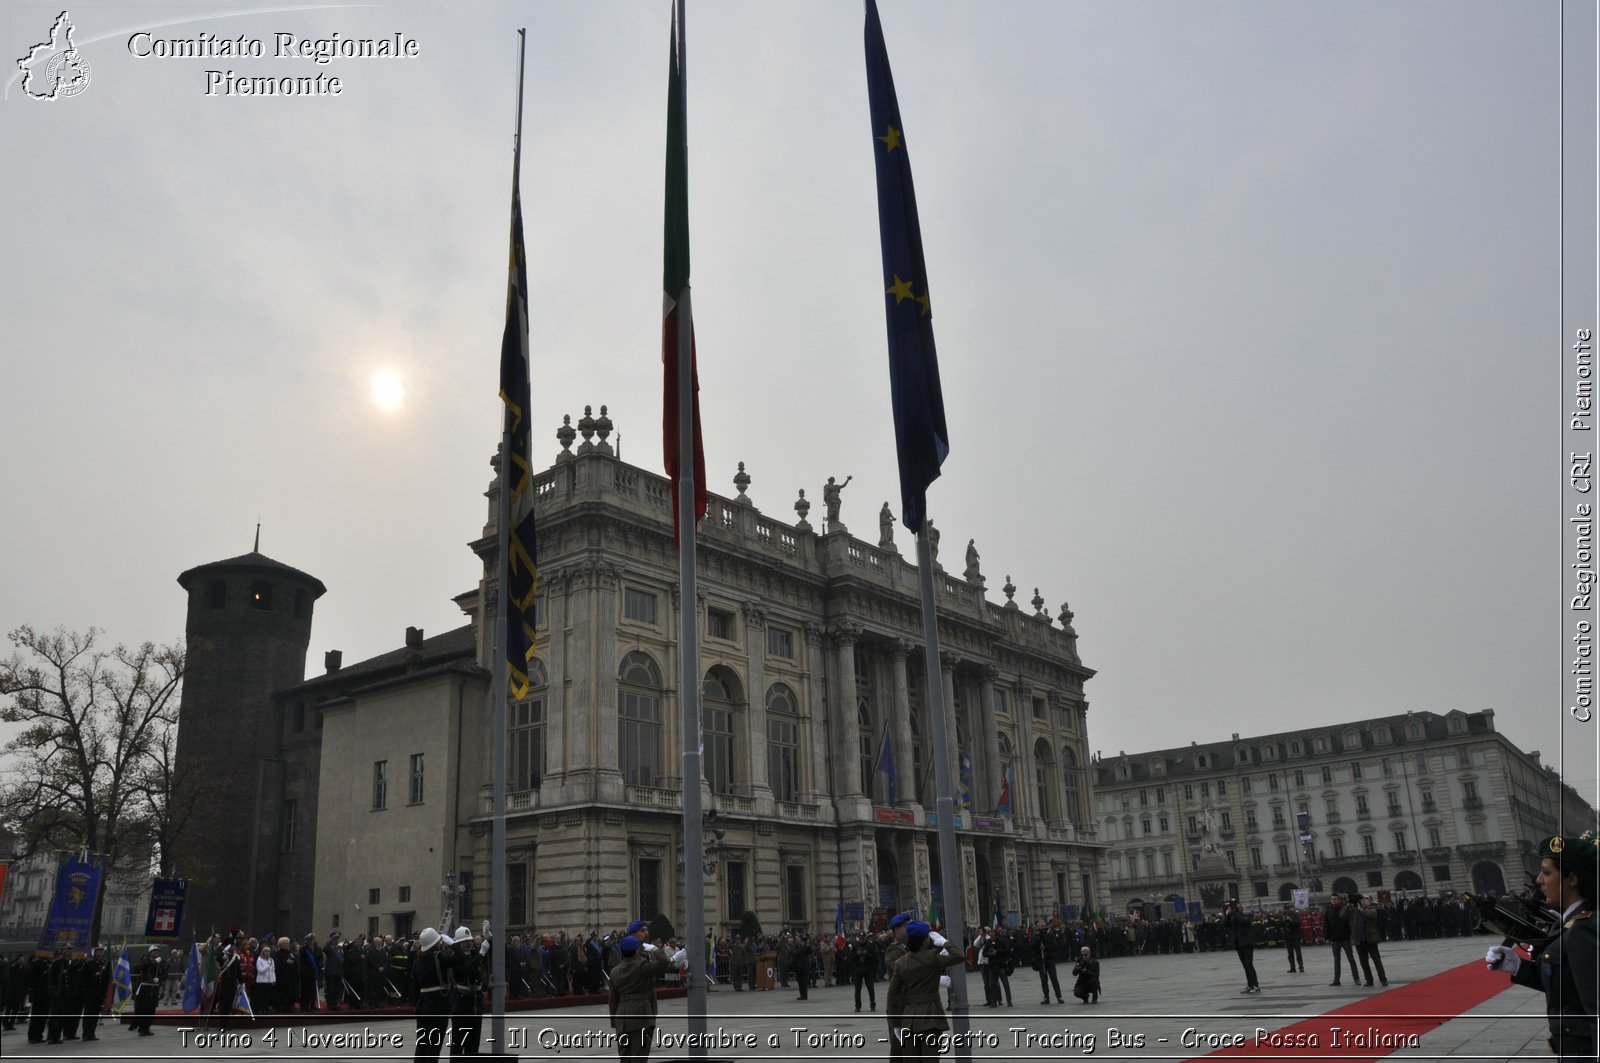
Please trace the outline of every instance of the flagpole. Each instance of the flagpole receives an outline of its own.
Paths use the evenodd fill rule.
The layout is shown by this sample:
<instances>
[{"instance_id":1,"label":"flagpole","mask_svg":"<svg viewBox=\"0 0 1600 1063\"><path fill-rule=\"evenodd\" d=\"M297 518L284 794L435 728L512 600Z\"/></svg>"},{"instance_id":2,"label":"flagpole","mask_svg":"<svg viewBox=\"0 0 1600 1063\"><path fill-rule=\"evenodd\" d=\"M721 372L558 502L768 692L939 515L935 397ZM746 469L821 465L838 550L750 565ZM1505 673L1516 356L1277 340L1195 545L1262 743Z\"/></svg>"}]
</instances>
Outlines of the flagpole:
<instances>
[{"instance_id":1,"label":"flagpole","mask_svg":"<svg viewBox=\"0 0 1600 1063\"><path fill-rule=\"evenodd\" d=\"M680 656L679 683L682 741L682 787L686 950L688 955L687 1013L690 1057L706 1057L707 994L704 946L704 840L701 801L702 768L698 649L698 600L695 565L696 516L695 451L696 432L693 389L694 354L690 287L686 280L678 295L678 508L680 593L678 627ZM676 0L679 79L686 99L685 0ZM684 124L684 151L687 156L686 120Z\"/></svg>"},{"instance_id":2,"label":"flagpole","mask_svg":"<svg viewBox=\"0 0 1600 1063\"><path fill-rule=\"evenodd\" d=\"M949 748L943 701L943 684L936 679L941 673L932 558L927 536L928 521L925 517L916 535L920 583L927 683L932 734L943 902L941 906L946 935L958 950L964 947L964 901L961 885L959 856L954 824L954 806ZM971 1059L971 1045L967 1038L970 1028L967 988L963 968L961 974L951 973L954 1006L951 1018L952 1036L957 1059Z\"/></svg>"},{"instance_id":3,"label":"flagpole","mask_svg":"<svg viewBox=\"0 0 1600 1063\"><path fill-rule=\"evenodd\" d=\"M510 607L510 497L513 487L513 442L509 422L503 430L499 466L500 479L497 502L498 546L498 574L497 611L491 660L491 700L493 780L493 802L491 860L491 929L502 934L502 942L490 950L491 1055L506 1056L506 975L505 936L508 914L508 885L506 819L506 708L508 673L506 644ZM513 172L514 190L520 181L520 149L525 58L525 29L519 29L519 63ZM440 933L450 933L450 928L440 928Z\"/></svg>"}]
</instances>

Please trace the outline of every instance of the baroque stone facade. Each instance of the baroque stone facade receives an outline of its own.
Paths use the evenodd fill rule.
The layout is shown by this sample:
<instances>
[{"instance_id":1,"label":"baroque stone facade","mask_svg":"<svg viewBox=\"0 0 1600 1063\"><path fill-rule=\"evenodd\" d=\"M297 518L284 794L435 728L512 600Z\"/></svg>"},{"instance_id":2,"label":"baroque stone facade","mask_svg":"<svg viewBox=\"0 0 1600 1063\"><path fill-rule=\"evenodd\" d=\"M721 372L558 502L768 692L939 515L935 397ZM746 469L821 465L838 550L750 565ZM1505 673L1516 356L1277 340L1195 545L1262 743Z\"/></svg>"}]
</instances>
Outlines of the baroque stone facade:
<instances>
[{"instance_id":1,"label":"baroque stone facade","mask_svg":"<svg viewBox=\"0 0 1600 1063\"><path fill-rule=\"evenodd\" d=\"M704 880L707 927L728 927L752 910L764 925L830 927L842 907L850 922L941 900L927 690L939 682L952 746L950 772L968 798L958 820L963 895L969 921L988 920L996 902L1007 913L1038 917L1095 896L1100 849L1089 814L1085 681L1094 674L1078 660L1075 632L1042 612L986 602L979 577L935 573L942 655L931 681L922 650L918 573L892 545L854 539L835 514L820 535L805 520L784 524L762 514L745 493L751 477L740 467L733 499L713 495L697 539L698 628L707 822ZM542 605L533 691L511 711L508 838L513 927L588 929L659 911L681 927L684 914L677 559L667 479L619 461L603 435L569 450L570 432L554 466L536 478ZM483 773L452 880L473 883L472 914L487 914L491 780ZM479 594L461 599L470 616L492 615L497 542L490 489L490 521L476 545L486 572ZM487 667L489 631L480 625L478 661ZM488 765L491 736L484 730L477 754ZM1004 784L1012 794L1010 817L998 809Z\"/></svg>"},{"instance_id":2,"label":"baroque stone facade","mask_svg":"<svg viewBox=\"0 0 1600 1063\"><path fill-rule=\"evenodd\" d=\"M1242 738L1095 759L1095 814L1112 852L1108 861L1110 895L1117 910L1143 909L1170 915L1173 899L1203 900L1209 911L1228 893L1248 906L1287 903L1296 888L1309 889L1314 903L1334 892L1400 891L1403 895L1522 890L1538 867L1537 840L1557 832L1578 832L1595 827L1595 810L1533 753L1524 753L1495 729L1492 711L1415 712Z\"/></svg>"}]
</instances>

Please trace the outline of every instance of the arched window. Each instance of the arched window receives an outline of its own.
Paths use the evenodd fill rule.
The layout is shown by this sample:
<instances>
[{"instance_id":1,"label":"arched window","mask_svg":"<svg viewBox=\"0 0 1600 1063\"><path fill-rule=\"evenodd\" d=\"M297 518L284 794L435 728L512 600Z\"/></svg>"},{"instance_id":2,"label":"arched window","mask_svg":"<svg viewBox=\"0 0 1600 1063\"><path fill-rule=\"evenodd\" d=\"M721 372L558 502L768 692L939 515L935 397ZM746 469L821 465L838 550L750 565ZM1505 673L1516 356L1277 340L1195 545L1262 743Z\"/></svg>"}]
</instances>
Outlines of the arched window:
<instances>
[{"instance_id":1,"label":"arched window","mask_svg":"<svg viewBox=\"0 0 1600 1063\"><path fill-rule=\"evenodd\" d=\"M1053 757L1049 743L1042 739L1037 742L1035 749L1035 770L1036 798L1039 815L1048 822L1055 822L1060 819Z\"/></svg>"},{"instance_id":2,"label":"arched window","mask_svg":"<svg viewBox=\"0 0 1600 1063\"><path fill-rule=\"evenodd\" d=\"M620 682L618 714L619 730L619 765L625 781L629 785L655 786L660 772L662 682L659 668L649 655L641 651L633 651L624 658L619 673Z\"/></svg>"},{"instance_id":3,"label":"arched window","mask_svg":"<svg viewBox=\"0 0 1600 1063\"><path fill-rule=\"evenodd\" d=\"M724 665L717 665L708 670L702 684L702 699L704 747L704 773L713 794L732 794L742 782L742 759L738 754L745 744L739 741L739 733L744 729L743 690L737 675Z\"/></svg>"},{"instance_id":4,"label":"arched window","mask_svg":"<svg viewBox=\"0 0 1600 1063\"><path fill-rule=\"evenodd\" d=\"M528 668L529 692L527 699L512 704L508 718L508 789L513 792L538 789L545 771L545 726L548 679L546 669L541 661L534 659Z\"/></svg>"},{"instance_id":5,"label":"arched window","mask_svg":"<svg viewBox=\"0 0 1600 1063\"><path fill-rule=\"evenodd\" d=\"M798 800L801 788L800 757L800 724L796 696L790 688L783 684L776 684L769 690L766 701L768 734L768 778L775 800L793 803Z\"/></svg>"},{"instance_id":6,"label":"arched window","mask_svg":"<svg viewBox=\"0 0 1600 1063\"><path fill-rule=\"evenodd\" d=\"M1062 747L1062 774L1065 784L1065 802L1063 818L1073 823L1081 822L1083 818L1080 802L1079 767L1076 756L1070 747Z\"/></svg>"}]
</instances>

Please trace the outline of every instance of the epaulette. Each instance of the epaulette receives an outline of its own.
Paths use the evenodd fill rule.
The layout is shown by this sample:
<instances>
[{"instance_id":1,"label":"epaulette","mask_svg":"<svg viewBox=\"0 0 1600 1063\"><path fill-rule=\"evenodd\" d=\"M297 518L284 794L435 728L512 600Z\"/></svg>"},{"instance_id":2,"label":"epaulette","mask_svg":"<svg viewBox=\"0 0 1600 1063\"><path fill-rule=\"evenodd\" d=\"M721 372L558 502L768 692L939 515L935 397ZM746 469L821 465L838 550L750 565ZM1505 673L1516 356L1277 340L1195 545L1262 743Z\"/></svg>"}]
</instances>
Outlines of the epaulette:
<instances>
[{"instance_id":1,"label":"epaulette","mask_svg":"<svg viewBox=\"0 0 1600 1063\"><path fill-rule=\"evenodd\" d=\"M1564 923L1564 928L1570 928L1579 922L1593 918L1595 914L1593 911L1580 911Z\"/></svg>"}]
</instances>

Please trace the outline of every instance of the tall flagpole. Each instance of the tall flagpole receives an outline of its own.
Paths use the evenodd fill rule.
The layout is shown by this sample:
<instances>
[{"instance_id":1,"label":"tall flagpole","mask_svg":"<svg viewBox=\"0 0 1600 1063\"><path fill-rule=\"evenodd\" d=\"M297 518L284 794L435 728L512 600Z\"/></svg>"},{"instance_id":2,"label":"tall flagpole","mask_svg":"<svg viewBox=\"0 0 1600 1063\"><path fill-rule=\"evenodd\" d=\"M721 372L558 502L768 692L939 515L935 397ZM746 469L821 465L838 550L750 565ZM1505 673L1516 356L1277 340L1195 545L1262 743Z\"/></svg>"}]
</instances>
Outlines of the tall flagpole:
<instances>
[{"instance_id":1,"label":"tall flagpole","mask_svg":"<svg viewBox=\"0 0 1600 1063\"><path fill-rule=\"evenodd\" d=\"M491 709L493 777L493 802L491 864L491 928L501 934L501 941L491 948L490 990L492 1055L505 1055L506 930L508 915L508 883L506 821L506 778L507 626L510 614L510 498L513 487L513 443L509 423L503 431L500 453L500 480L497 503L497 520L499 532L497 609L492 660ZM520 147L525 56L525 29L519 29L519 68L514 148L513 187L520 182Z\"/></svg>"},{"instance_id":2,"label":"tall flagpole","mask_svg":"<svg viewBox=\"0 0 1600 1063\"><path fill-rule=\"evenodd\" d=\"M948 736L943 703L943 683L937 679L941 674L932 558L927 536L928 521L925 517L917 533L917 548L920 583L929 710L931 717L941 877L943 893L941 911L946 935L958 950L962 948L965 927L964 904L958 845L954 824L954 805ZM966 980L963 974L951 977L954 1001L951 1026L957 1059L972 1059L969 1037L970 1022Z\"/></svg>"},{"instance_id":3,"label":"tall flagpole","mask_svg":"<svg viewBox=\"0 0 1600 1063\"><path fill-rule=\"evenodd\" d=\"M688 958L687 1011L690 1056L699 1059L706 1056L707 1002L704 913L704 841L701 796L702 765L698 649L698 601L695 564L696 517L695 448L696 429L693 390L694 353L690 286L686 280L678 295L678 508L680 593L678 627L680 656L679 677L679 703L681 711L685 937ZM681 83L686 100L685 0L676 0L678 59ZM687 122L684 126L684 150L687 157Z\"/></svg>"}]
</instances>

